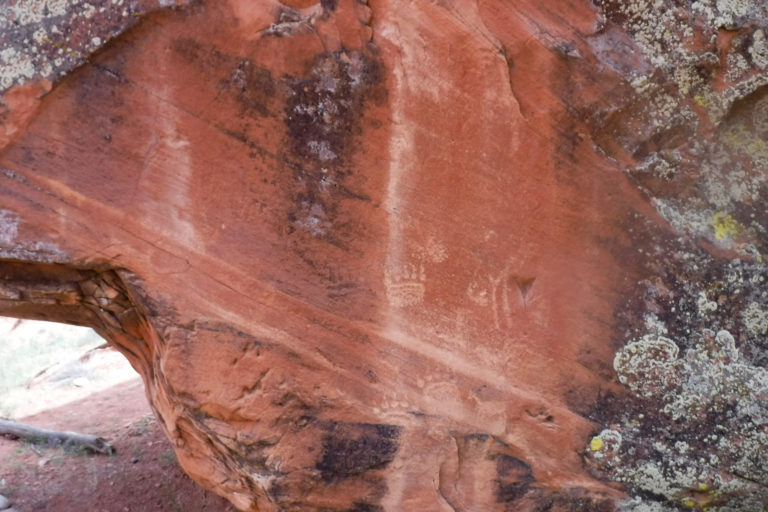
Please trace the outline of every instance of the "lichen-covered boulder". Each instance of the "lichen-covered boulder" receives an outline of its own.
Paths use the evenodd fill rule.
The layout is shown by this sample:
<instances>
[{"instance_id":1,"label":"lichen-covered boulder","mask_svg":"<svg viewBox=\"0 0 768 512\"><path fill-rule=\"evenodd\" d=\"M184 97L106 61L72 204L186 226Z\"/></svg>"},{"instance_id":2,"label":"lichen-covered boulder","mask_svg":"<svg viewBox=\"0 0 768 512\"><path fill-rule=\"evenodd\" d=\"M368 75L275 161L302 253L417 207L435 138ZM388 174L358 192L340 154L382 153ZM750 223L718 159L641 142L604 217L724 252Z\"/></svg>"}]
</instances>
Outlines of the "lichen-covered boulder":
<instances>
[{"instance_id":1,"label":"lichen-covered boulder","mask_svg":"<svg viewBox=\"0 0 768 512\"><path fill-rule=\"evenodd\" d=\"M548 1L246 0L173 2L142 0L39 0L0 4L0 313L91 325L121 350L144 378L148 397L188 474L246 511L570 511L761 510L768 501L768 293L766 287L768 168L768 7L761 1L595 0Z\"/></svg>"}]
</instances>

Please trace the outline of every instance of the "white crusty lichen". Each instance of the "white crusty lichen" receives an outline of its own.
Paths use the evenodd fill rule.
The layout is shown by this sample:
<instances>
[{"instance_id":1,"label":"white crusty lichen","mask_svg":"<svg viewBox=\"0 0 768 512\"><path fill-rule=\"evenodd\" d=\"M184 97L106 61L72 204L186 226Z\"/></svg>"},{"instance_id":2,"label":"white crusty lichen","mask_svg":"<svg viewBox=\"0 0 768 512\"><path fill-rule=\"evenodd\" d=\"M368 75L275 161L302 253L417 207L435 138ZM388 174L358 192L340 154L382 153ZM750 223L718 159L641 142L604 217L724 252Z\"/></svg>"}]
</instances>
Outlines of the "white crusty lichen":
<instances>
[{"instance_id":1,"label":"white crusty lichen","mask_svg":"<svg viewBox=\"0 0 768 512\"><path fill-rule=\"evenodd\" d=\"M604 468L609 468L617 466L621 463L620 452L622 441L622 437L619 431L612 429L605 429L593 438L590 442L589 448L591 452L591 456L600 461Z\"/></svg>"},{"instance_id":2,"label":"white crusty lichen","mask_svg":"<svg viewBox=\"0 0 768 512\"><path fill-rule=\"evenodd\" d=\"M762 244L766 234L766 226L762 226L759 207L760 198L768 185L768 174L756 170L768 168L768 143L764 140L768 133L768 98L756 102L749 116L742 115L721 126L720 135L717 140L693 140L687 147L689 157L682 156L679 151L671 152L663 157L655 152L646 157L632 172L639 176L652 175L669 181L686 172L679 169L688 157L688 169L691 173L692 159L698 159L695 166L696 180L689 188L691 193L674 197L655 197L652 202L658 212L678 234L709 240L713 244L733 249L748 257L756 257L754 246ZM748 220L742 223L732 213L746 210L755 212Z\"/></svg>"},{"instance_id":3,"label":"white crusty lichen","mask_svg":"<svg viewBox=\"0 0 768 512\"><path fill-rule=\"evenodd\" d=\"M652 202L658 212L671 226L677 233L696 237L709 238L714 239L714 236L710 221L716 212L715 208L691 208L683 198L656 198Z\"/></svg>"},{"instance_id":4,"label":"white crusty lichen","mask_svg":"<svg viewBox=\"0 0 768 512\"><path fill-rule=\"evenodd\" d=\"M21 53L14 48L5 48L0 51L0 89L7 89L16 84L22 83L35 77L36 73L35 64L31 55Z\"/></svg>"},{"instance_id":5,"label":"white crusty lichen","mask_svg":"<svg viewBox=\"0 0 768 512\"><path fill-rule=\"evenodd\" d=\"M768 371L743 360L729 330L702 332L696 344L681 354L678 345L671 339L656 335L648 335L627 344L616 356L614 364L619 380L642 400L650 400L645 412L634 416L626 414L619 424L603 431L592 439L586 451L589 458L615 480L627 484L633 492L658 497L654 499L635 497L624 504L622 510L634 512L646 510L676 510L680 508L701 508L714 512L763 510L756 505L768 501L768 410ZM656 403L657 410L647 409Z\"/></svg>"},{"instance_id":6,"label":"white crusty lichen","mask_svg":"<svg viewBox=\"0 0 768 512\"><path fill-rule=\"evenodd\" d=\"M19 25L24 25L37 24L50 17L57 17L66 15L68 5L78 3L77 1L59 0L27 0L22 2L16 2L3 6L4 14L4 18Z\"/></svg>"},{"instance_id":7,"label":"white crusty lichen","mask_svg":"<svg viewBox=\"0 0 768 512\"><path fill-rule=\"evenodd\" d=\"M743 90L730 83L723 89L717 89L702 76L701 69L720 66L720 60L714 46L720 29L741 27L749 20L768 19L768 4L762 0L701 0L693 2L688 11L663 0L632 0L617 2L598 0L598 4L609 10L631 36L645 59L655 70L660 70L676 84L675 109L685 108L685 98L694 100L717 116L738 98L754 90ZM666 86L663 82L654 87L652 73L645 71L630 71L628 79L638 93L646 95L649 102ZM768 62L768 48L763 30L759 28L750 34L751 44L748 50L757 68L763 69ZM745 60L740 63L739 45L732 45L731 50L726 57L729 77L733 80L741 80L752 66ZM708 39L710 46L699 43ZM652 105L647 111L654 112Z\"/></svg>"},{"instance_id":8,"label":"white crusty lichen","mask_svg":"<svg viewBox=\"0 0 768 512\"><path fill-rule=\"evenodd\" d=\"M69 257L55 243L48 241L25 242L19 239L20 218L15 212L5 209L0 209L0 258L43 262L52 263L68 261ZM6 175L13 171L4 170Z\"/></svg>"},{"instance_id":9,"label":"white crusty lichen","mask_svg":"<svg viewBox=\"0 0 768 512\"><path fill-rule=\"evenodd\" d=\"M757 29L752 35L753 43L748 49L750 56L757 67L762 70L768 67L768 43L764 31L761 29Z\"/></svg>"},{"instance_id":10,"label":"white crusty lichen","mask_svg":"<svg viewBox=\"0 0 768 512\"><path fill-rule=\"evenodd\" d=\"M708 315L708 314L717 310L718 306L717 302L709 300L705 291L700 291L698 295L697 302L697 306L699 315L704 316Z\"/></svg>"},{"instance_id":11,"label":"white crusty lichen","mask_svg":"<svg viewBox=\"0 0 768 512\"><path fill-rule=\"evenodd\" d=\"M645 502L642 498L636 497L624 502L620 507L619 512L670 512L676 509L674 509L664 506L656 502Z\"/></svg>"},{"instance_id":12,"label":"white crusty lichen","mask_svg":"<svg viewBox=\"0 0 768 512\"><path fill-rule=\"evenodd\" d=\"M0 244L5 245L12 244L16 238L18 234L19 218L15 213L4 209L0 209Z\"/></svg>"},{"instance_id":13,"label":"white crusty lichen","mask_svg":"<svg viewBox=\"0 0 768 512\"><path fill-rule=\"evenodd\" d=\"M633 391L647 397L656 395L672 386L677 378L677 368L679 347L671 340L663 336L649 335L626 345L614 358L614 367L621 383L626 385ZM654 382L649 385L650 380Z\"/></svg>"},{"instance_id":14,"label":"white crusty lichen","mask_svg":"<svg viewBox=\"0 0 768 512\"><path fill-rule=\"evenodd\" d=\"M678 169L674 161L662 157L657 153L652 153L638 164L635 169L637 172L645 174L650 174L657 178L667 181L674 177L678 171Z\"/></svg>"},{"instance_id":15,"label":"white crusty lichen","mask_svg":"<svg viewBox=\"0 0 768 512\"><path fill-rule=\"evenodd\" d=\"M626 130L616 129L611 135L637 163L626 170L677 235L675 243L661 243L644 253L655 259L649 270L662 276L647 279L646 310L629 313L628 342L613 359L616 375L630 393L614 398L622 412L597 413L603 424L621 436L620 448L615 452L606 449L605 430L591 439L583 452L590 464L617 481L625 483L632 499L625 501L621 512L655 512L691 509L715 512L765 512L768 494L768 292L763 291L768 251L768 222L763 205L768 192L768 99L764 88L768 82L768 3L764 0L699 0L687 3L664 0L597 0L607 24L615 24L594 38L596 50L621 27L636 45L635 60L625 68L606 61L625 78L635 94L634 101L612 114L614 120L626 119ZM725 262L701 253L700 246L730 250L741 258Z\"/></svg>"},{"instance_id":16,"label":"white crusty lichen","mask_svg":"<svg viewBox=\"0 0 768 512\"><path fill-rule=\"evenodd\" d=\"M698 0L689 4L658 0L597 0L607 22L619 25L632 39L644 63L619 68L638 97L627 110L630 132L615 134L614 139L640 160L627 170L640 179L641 187L650 182L648 193L660 213L680 234L706 239L716 245L737 251L746 257L757 257L768 232L768 226L760 226L760 203L768 184L768 148L765 117L759 101L754 107L734 108L738 102L755 94L768 83L768 39L765 32L768 21L768 3L763 0ZM688 181L692 183L687 194L665 194L666 184L654 185L653 177L678 184ZM740 219L743 225L736 225L734 212L749 210L756 210L755 220ZM609 42L611 30L593 40L596 48ZM754 123L741 114L745 111L758 113ZM668 147L669 133L678 138L672 148ZM716 223L725 218L729 224Z\"/></svg>"},{"instance_id":17,"label":"white crusty lichen","mask_svg":"<svg viewBox=\"0 0 768 512\"><path fill-rule=\"evenodd\" d=\"M698 0L692 3L692 11L697 14L706 18L707 22L712 26L718 28L733 28L739 25L745 18L762 15L764 17L768 14L764 0Z\"/></svg>"},{"instance_id":18,"label":"white crusty lichen","mask_svg":"<svg viewBox=\"0 0 768 512\"><path fill-rule=\"evenodd\" d=\"M647 313L644 317L644 324L646 329L651 333L655 335L666 335L668 332L668 328L664 322L658 318L657 314L651 313Z\"/></svg>"},{"instance_id":19,"label":"white crusty lichen","mask_svg":"<svg viewBox=\"0 0 768 512\"><path fill-rule=\"evenodd\" d=\"M50 55L56 46L60 50L68 49L68 41L61 39L50 32L50 28L54 23L63 21L73 14L72 8L79 4L80 0L29 0L24 2L6 3L0 6L0 30L5 36L0 44L0 93L16 85L21 85L33 79L53 79L53 71L57 66L52 65ZM81 60L84 55L80 52L79 56ZM48 74L43 74L42 70L47 70ZM71 58L79 55L74 53Z\"/></svg>"},{"instance_id":20,"label":"white crusty lichen","mask_svg":"<svg viewBox=\"0 0 768 512\"><path fill-rule=\"evenodd\" d=\"M751 334L763 336L768 334L768 311L762 308L758 302L751 302L742 313L742 320L745 327Z\"/></svg>"},{"instance_id":21,"label":"white crusty lichen","mask_svg":"<svg viewBox=\"0 0 768 512\"><path fill-rule=\"evenodd\" d=\"M138 0L118 0L109 3L105 0L26 0L13 2L0 2L0 33L4 35L0 40L0 94L14 86L22 85L33 80L43 79L53 81L59 78L75 67L87 61L92 53L102 46L106 41L137 21Z\"/></svg>"}]
</instances>

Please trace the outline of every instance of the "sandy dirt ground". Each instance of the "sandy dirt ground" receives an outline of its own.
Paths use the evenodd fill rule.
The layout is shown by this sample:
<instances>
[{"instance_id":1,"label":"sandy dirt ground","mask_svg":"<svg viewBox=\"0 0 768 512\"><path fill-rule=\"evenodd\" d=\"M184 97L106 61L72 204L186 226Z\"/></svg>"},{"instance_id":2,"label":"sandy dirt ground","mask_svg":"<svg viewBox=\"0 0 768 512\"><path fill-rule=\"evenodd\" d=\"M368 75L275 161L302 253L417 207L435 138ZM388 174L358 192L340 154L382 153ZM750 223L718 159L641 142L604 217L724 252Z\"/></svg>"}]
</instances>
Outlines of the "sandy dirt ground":
<instances>
[{"instance_id":1,"label":"sandy dirt ground","mask_svg":"<svg viewBox=\"0 0 768 512\"><path fill-rule=\"evenodd\" d=\"M80 451L13 440L0 436L0 494L9 498L17 512L148 512L161 511L184 512L236 511L226 500L205 491L188 478L179 467L169 442L160 429L148 404L141 381L120 355L110 349L91 351L49 369L17 390L14 419L48 429L73 431L101 436L110 442L117 451L111 456L86 454Z\"/></svg>"}]
</instances>

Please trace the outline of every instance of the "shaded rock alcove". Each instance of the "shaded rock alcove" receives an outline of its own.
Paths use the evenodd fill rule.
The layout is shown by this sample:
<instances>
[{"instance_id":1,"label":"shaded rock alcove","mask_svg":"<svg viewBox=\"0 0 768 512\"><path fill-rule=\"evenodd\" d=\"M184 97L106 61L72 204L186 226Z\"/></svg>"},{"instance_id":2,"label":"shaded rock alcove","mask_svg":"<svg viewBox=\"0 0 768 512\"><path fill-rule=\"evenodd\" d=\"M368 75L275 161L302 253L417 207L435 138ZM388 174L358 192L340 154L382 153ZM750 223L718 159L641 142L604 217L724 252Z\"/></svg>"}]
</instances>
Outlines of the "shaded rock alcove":
<instances>
[{"instance_id":1,"label":"shaded rock alcove","mask_svg":"<svg viewBox=\"0 0 768 512\"><path fill-rule=\"evenodd\" d=\"M42 0L2 9L2 152L0 156L0 313L91 325L123 352L144 379L150 401L184 468L194 479L244 510L362 511L565 511L763 510L768 463L766 246L768 17L763 1L581 0L558 1L242 0L185 2Z\"/></svg>"}]
</instances>

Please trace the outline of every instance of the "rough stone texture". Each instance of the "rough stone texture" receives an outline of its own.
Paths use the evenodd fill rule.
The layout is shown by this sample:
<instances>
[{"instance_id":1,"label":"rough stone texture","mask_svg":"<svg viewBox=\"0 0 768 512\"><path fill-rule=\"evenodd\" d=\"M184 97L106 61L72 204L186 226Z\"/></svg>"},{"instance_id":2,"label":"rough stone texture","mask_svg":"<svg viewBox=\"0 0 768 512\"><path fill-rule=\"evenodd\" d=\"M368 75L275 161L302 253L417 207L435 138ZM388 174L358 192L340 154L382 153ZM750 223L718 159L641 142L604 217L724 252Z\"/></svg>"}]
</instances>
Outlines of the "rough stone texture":
<instances>
[{"instance_id":1,"label":"rough stone texture","mask_svg":"<svg viewBox=\"0 0 768 512\"><path fill-rule=\"evenodd\" d=\"M171 2L135 2L121 10L106 1L97 19L79 15L101 2L32 2L20 29L9 28L11 3L4 3L2 58L15 54L18 70L4 68L0 189L0 312L91 325L122 350L145 379L149 398L189 475L245 510L355 511L567 511L764 510L768 480L768 295L765 289L768 93L768 12L763 0L560 0L408 2L404 0L230 0L201 2L133 17ZM57 44L36 35L54 26L65 27L67 55L56 64ZM17 45L32 36L36 46Z\"/></svg>"}]
</instances>

